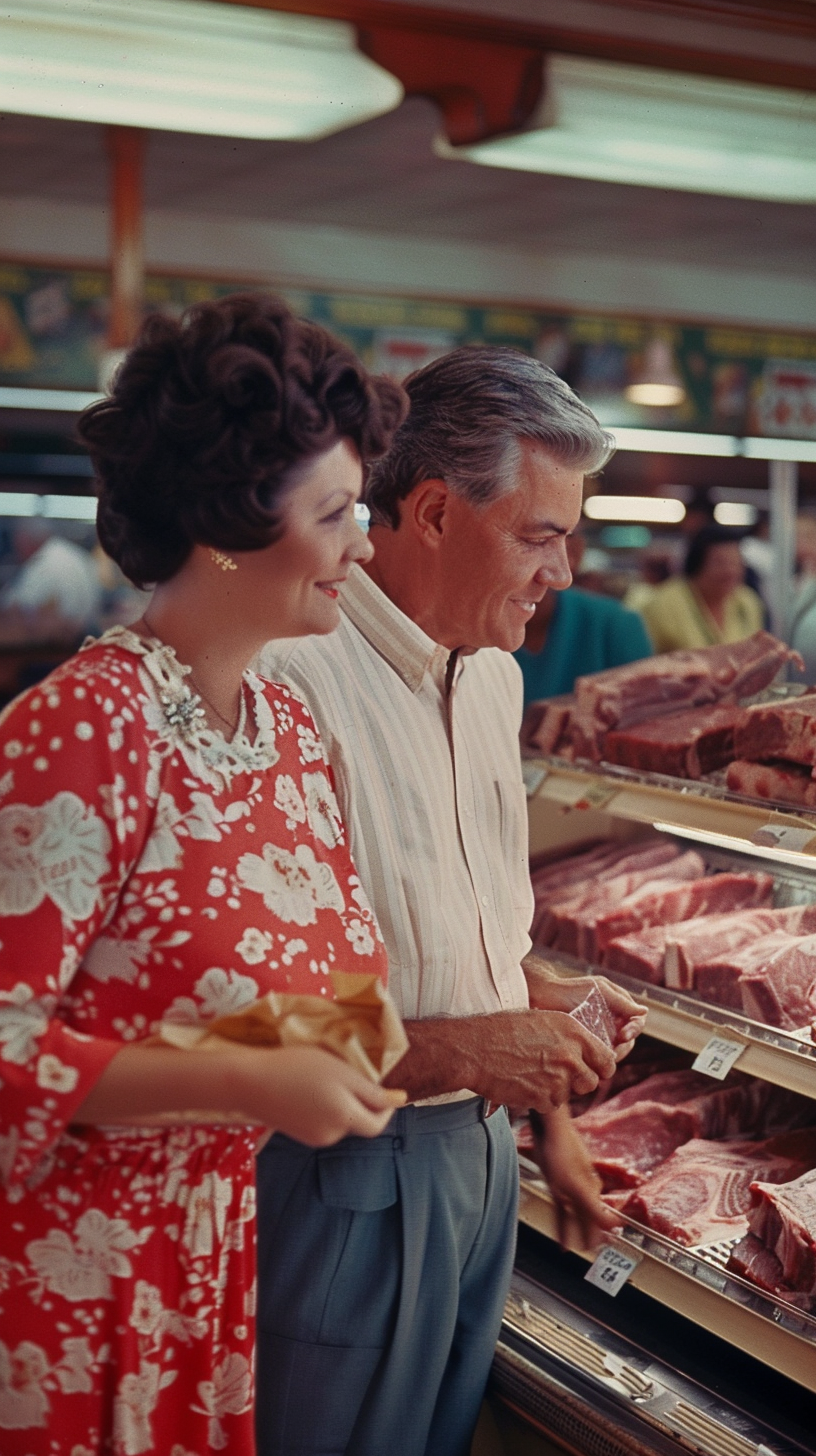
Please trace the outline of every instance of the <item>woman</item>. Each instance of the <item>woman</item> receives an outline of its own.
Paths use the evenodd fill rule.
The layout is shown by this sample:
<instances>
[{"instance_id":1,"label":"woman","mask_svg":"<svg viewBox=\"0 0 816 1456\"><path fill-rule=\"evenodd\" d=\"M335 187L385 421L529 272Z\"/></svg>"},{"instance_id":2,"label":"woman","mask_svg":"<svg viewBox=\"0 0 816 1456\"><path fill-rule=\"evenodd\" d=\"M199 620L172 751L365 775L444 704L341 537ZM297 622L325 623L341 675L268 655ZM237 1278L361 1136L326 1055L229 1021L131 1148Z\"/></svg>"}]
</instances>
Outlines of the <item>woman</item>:
<instances>
[{"instance_id":1,"label":"woman","mask_svg":"<svg viewBox=\"0 0 816 1456\"><path fill-rule=\"evenodd\" d=\"M194 1021L237 1010L272 988L327 995L330 966L386 973L384 948L347 851L323 752L308 712L289 692L254 677L246 665L267 638L330 632L338 622L337 592L352 563L371 551L353 518L365 460L383 451L405 408L398 387L368 377L347 348L272 298L239 296L194 308L181 323L150 319L116 378L112 396L87 410L79 425L100 480L98 531L104 547L136 586L157 583L148 611L132 629L114 628L9 707L0 725L0 911L4 916L0 954L0 1165L8 1198L0 1258L0 1444L4 1456L71 1456L251 1452L254 1150L260 1124L320 1146L352 1132L376 1135L392 1113L387 1094L322 1050L241 1048L192 1053L146 1043L162 1020Z\"/></svg>"},{"instance_id":2,"label":"woman","mask_svg":"<svg viewBox=\"0 0 816 1456\"><path fill-rule=\"evenodd\" d=\"M656 653L683 648L694 648L739 641L760 630L764 622L764 609L760 597L745 582L745 565L741 555L738 535L724 526L710 525L694 534L689 544L682 577L672 578L657 589L640 609Z\"/></svg>"}]
</instances>

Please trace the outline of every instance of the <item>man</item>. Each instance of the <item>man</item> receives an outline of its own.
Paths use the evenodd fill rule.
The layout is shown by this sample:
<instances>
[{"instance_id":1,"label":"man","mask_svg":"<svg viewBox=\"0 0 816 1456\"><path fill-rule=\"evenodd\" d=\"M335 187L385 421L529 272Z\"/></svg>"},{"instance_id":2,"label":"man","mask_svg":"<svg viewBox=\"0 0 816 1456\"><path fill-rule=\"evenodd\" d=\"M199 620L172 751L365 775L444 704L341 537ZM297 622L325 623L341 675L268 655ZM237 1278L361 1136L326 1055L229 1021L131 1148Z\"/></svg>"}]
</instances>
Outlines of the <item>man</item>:
<instances>
[{"instance_id":1,"label":"man","mask_svg":"<svg viewBox=\"0 0 816 1456\"><path fill-rule=\"evenodd\" d=\"M614 1070L615 1057L566 1014L587 989L559 984L528 956L532 897L527 868L526 813L517 740L522 704L520 672L511 658L543 593L570 583L564 542L580 517L583 474L606 460L610 444L591 414L550 370L516 351L478 347L456 350L408 380L411 409L388 457L373 469L368 491L375 557L345 583L342 626L330 637L266 649L261 670L306 697L324 737L364 894L372 901L389 951L389 986L406 1021L411 1048L392 1076L414 1103L396 1115L384 1136L368 1144L352 1139L323 1154L274 1137L259 1160L258 1440L261 1456L307 1453L337 1456L466 1456L493 1354L513 1265L518 1166L503 1103L543 1113L539 1157L559 1205L563 1237L572 1227L584 1243L613 1222L564 1104L571 1094L589 1091ZM620 1056L641 1024L637 1003L608 986L621 1029Z\"/></svg>"}]
</instances>

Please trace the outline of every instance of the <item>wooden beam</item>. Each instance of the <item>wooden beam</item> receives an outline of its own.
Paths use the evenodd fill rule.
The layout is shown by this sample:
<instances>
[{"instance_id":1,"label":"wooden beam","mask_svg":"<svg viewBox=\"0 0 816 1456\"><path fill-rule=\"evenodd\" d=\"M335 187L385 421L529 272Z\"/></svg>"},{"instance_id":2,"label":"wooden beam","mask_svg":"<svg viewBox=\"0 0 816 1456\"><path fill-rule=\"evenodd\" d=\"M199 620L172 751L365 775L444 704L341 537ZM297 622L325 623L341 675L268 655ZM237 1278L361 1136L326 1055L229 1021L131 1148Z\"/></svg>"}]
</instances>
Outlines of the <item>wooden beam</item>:
<instances>
[{"instance_id":1,"label":"wooden beam","mask_svg":"<svg viewBox=\"0 0 816 1456\"><path fill-rule=\"evenodd\" d=\"M111 304L108 335L108 346L110 350L126 349L133 341L142 320L144 293L143 195L144 132L137 128L110 125L107 129L107 141L110 160L111 206L110 260L111 268Z\"/></svg>"},{"instance_id":2,"label":"wooden beam","mask_svg":"<svg viewBox=\"0 0 816 1456\"><path fill-rule=\"evenodd\" d=\"M348 21L357 26L362 35L378 28L486 42L493 48L504 47L561 52L716 77L727 78L804 90L816 90L816 61L793 62L743 54L737 50L715 51L702 44L680 44L599 27L591 31L570 25L568 5L558 23L528 22L496 15L476 14L413 3L396 4L391 0L220 0L290 13L308 14ZM747 29L816 41L816 9L811 0L685 0L628 0L622 5L613 0L595 0L613 16L645 14L718 25L724 36Z\"/></svg>"}]
</instances>

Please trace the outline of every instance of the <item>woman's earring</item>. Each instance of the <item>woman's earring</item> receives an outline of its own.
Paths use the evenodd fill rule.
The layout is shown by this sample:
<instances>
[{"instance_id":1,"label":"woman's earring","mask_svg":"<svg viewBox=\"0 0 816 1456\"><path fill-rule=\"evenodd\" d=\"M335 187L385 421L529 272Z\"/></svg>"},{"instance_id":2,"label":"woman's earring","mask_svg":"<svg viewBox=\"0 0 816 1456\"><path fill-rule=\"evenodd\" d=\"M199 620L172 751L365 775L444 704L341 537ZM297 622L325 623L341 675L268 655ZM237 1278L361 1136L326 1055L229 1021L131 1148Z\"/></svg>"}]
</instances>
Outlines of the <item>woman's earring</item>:
<instances>
[{"instance_id":1,"label":"woman's earring","mask_svg":"<svg viewBox=\"0 0 816 1456\"><path fill-rule=\"evenodd\" d=\"M237 570L237 563L228 555L221 551L214 548L208 548L210 556L214 563L223 571L233 571Z\"/></svg>"}]
</instances>

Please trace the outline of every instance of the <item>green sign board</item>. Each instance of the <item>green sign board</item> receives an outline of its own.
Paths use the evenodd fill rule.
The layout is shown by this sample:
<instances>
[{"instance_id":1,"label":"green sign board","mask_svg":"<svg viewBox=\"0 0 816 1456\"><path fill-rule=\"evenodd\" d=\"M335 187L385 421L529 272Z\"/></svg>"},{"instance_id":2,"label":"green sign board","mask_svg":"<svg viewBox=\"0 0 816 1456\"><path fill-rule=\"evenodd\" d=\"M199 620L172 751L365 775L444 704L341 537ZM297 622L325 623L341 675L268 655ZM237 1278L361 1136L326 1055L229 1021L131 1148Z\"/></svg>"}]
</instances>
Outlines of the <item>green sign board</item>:
<instances>
[{"instance_id":1,"label":"green sign board","mask_svg":"<svg viewBox=\"0 0 816 1456\"><path fill-rule=\"evenodd\" d=\"M670 323L657 325L647 320L551 310L283 289L284 295L300 313L323 323L348 341L369 367L401 377L460 344L481 342L515 346L536 355L566 378L607 424L655 426L713 432L816 438L816 336L803 333ZM93 390L105 345L109 286L105 270L34 267L0 263L0 383ZM647 347L658 337L685 386L685 401L674 409L649 409L628 403L624 391L641 371ZM193 302L217 298L247 285L236 282L149 276L146 291L147 306L176 314Z\"/></svg>"}]
</instances>

